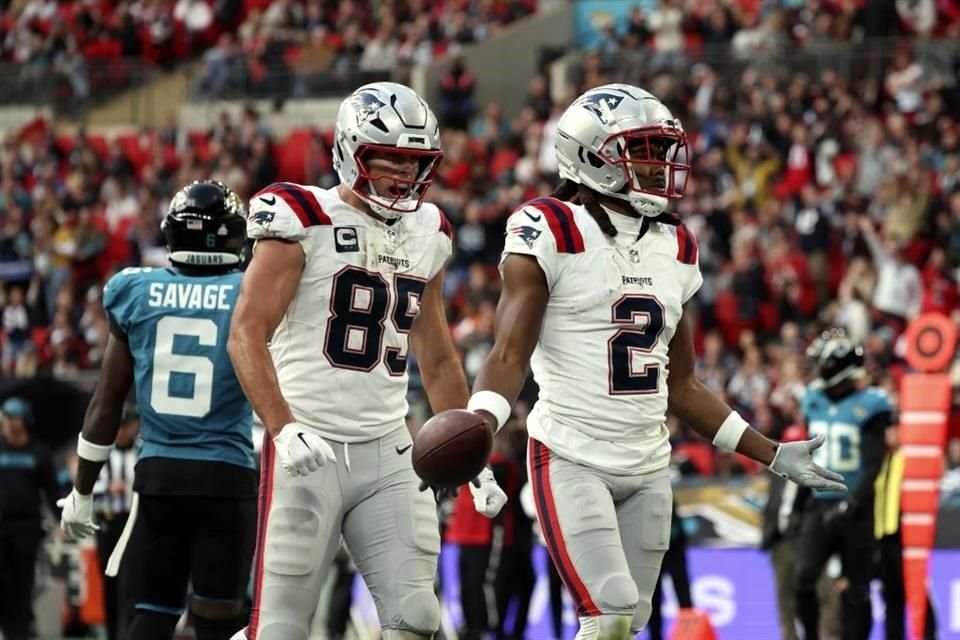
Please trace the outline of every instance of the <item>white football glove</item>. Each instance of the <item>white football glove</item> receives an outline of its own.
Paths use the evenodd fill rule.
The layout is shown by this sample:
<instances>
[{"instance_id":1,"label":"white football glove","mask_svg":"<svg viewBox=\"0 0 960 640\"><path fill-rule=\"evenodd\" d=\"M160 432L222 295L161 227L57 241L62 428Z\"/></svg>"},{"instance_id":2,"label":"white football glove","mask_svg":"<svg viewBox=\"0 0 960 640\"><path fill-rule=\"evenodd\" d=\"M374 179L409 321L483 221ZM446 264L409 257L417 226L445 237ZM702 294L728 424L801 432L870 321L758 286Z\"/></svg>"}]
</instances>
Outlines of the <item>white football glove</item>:
<instances>
[{"instance_id":1,"label":"white football glove","mask_svg":"<svg viewBox=\"0 0 960 640\"><path fill-rule=\"evenodd\" d=\"M296 423L290 423L283 427L278 435L273 439L281 466L285 469L290 476L308 475L328 463L336 461L335 453L328 443L322 438L308 431Z\"/></svg>"},{"instance_id":2,"label":"white football glove","mask_svg":"<svg viewBox=\"0 0 960 640\"><path fill-rule=\"evenodd\" d=\"M68 496L57 501L56 505L62 509L61 520L61 526L68 540L75 541L89 536L100 528L93 521L93 502L92 495L82 495L74 488Z\"/></svg>"},{"instance_id":3,"label":"white football glove","mask_svg":"<svg viewBox=\"0 0 960 640\"><path fill-rule=\"evenodd\" d=\"M843 476L825 469L814 463L811 453L824 444L826 437L821 433L811 440L786 443L781 443L769 467L773 472L802 486L820 490L829 491L846 492L847 488L843 483Z\"/></svg>"},{"instance_id":4,"label":"white football glove","mask_svg":"<svg viewBox=\"0 0 960 640\"><path fill-rule=\"evenodd\" d=\"M486 466L477 477L468 485L474 500L475 510L488 518L496 517L508 500L506 494L498 485L490 468Z\"/></svg>"}]
</instances>

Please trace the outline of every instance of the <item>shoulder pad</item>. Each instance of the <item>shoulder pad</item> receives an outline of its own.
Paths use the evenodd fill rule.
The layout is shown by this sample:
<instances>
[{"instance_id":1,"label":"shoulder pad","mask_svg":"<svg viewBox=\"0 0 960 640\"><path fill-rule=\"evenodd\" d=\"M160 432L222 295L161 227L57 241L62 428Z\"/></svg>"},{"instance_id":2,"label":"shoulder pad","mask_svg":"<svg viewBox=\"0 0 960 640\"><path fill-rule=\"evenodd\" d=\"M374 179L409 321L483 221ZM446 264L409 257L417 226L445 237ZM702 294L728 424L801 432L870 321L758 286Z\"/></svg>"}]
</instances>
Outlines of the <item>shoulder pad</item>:
<instances>
[{"instance_id":1,"label":"shoulder pad","mask_svg":"<svg viewBox=\"0 0 960 640\"><path fill-rule=\"evenodd\" d=\"M247 229L248 236L253 239L274 238L293 240L302 240L308 227L330 225L331 221L314 194L304 187L291 183L282 182L272 184L254 195L250 201Z\"/></svg>"},{"instance_id":2,"label":"shoulder pad","mask_svg":"<svg viewBox=\"0 0 960 640\"><path fill-rule=\"evenodd\" d=\"M104 300L106 301L107 296L114 298L121 296L127 296L138 280L141 274L148 273L154 269L150 267L127 267L113 275L103 287Z\"/></svg>"},{"instance_id":3,"label":"shoulder pad","mask_svg":"<svg viewBox=\"0 0 960 640\"><path fill-rule=\"evenodd\" d=\"M150 267L129 267L113 275L104 286L103 291L102 303L105 311L116 322L120 323L125 322L127 316L136 306L137 285L143 281L144 275L155 270Z\"/></svg>"},{"instance_id":4,"label":"shoulder pad","mask_svg":"<svg viewBox=\"0 0 960 640\"><path fill-rule=\"evenodd\" d=\"M516 218L513 222L527 221L517 217L521 212L533 223L538 227L545 226L554 237L558 253L574 254L583 252L585 248L583 236L575 221L573 211L567 203L553 198L544 197L529 201L520 206L512 217Z\"/></svg>"}]
</instances>

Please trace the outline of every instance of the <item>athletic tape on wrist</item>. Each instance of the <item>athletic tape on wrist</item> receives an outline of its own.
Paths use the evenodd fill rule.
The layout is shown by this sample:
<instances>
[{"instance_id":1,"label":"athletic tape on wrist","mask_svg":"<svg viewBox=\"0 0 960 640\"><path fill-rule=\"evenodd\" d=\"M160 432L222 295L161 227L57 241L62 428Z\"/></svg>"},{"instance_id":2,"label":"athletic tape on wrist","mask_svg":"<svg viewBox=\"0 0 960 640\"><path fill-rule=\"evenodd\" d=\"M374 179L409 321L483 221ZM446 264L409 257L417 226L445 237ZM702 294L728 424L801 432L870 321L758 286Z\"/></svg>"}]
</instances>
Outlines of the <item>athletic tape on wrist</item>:
<instances>
[{"instance_id":1,"label":"athletic tape on wrist","mask_svg":"<svg viewBox=\"0 0 960 640\"><path fill-rule=\"evenodd\" d=\"M732 411L723 422L713 438L713 444L722 450L730 452L735 452L744 432L749 428L749 424L736 411Z\"/></svg>"},{"instance_id":2,"label":"athletic tape on wrist","mask_svg":"<svg viewBox=\"0 0 960 640\"><path fill-rule=\"evenodd\" d=\"M511 414L511 406L508 400L501 395L493 391L485 390L474 393L471 397L467 406L467 411L472 411L483 410L493 415L497 422L495 429L497 432L506 423Z\"/></svg>"},{"instance_id":3,"label":"athletic tape on wrist","mask_svg":"<svg viewBox=\"0 0 960 640\"><path fill-rule=\"evenodd\" d=\"M92 462L102 462L108 460L114 445L102 445L90 442L84 439L82 432L78 437L77 452L79 457Z\"/></svg>"}]
</instances>

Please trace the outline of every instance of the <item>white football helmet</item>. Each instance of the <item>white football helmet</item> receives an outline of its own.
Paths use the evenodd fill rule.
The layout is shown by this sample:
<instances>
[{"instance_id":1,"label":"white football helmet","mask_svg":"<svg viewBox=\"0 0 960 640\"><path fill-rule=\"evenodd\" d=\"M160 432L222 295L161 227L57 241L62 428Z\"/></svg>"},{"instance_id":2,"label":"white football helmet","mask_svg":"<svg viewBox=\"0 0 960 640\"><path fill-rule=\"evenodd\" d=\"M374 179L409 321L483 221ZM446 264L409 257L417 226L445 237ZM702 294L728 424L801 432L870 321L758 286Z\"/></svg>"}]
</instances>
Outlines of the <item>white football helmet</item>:
<instances>
[{"instance_id":1,"label":"white football helmet","mask_svg":"<svg viewBox=\"0 0 960 640\"><path fill-rule=\"evenodd\" d=\"M394 218L418 210L431 183L441 157L439 127L437 119L425 101L407 86L390 82L377 82L362 86L340 104L334 131L333 165L342 183L367 202L375 213L386 218ZM394 178L393 194L377 194L373 187L373 181L384 176L370 175L364 158L377 149L416 156L419 160L419 172L413 180Z\"/></svg>"},{"instance_id":2,"label":"white football helmet","mask_svg":"<svg viewBox=\"0 0 960 640\"><path fill-rule=\"evenodd\" d=\"M657 217L665 210L670 200L682 197L690 170L687 139L680 122L660 100L645 90L627 84L609 84L589 90L574 101L560 117L555 146L561 177L583 185L599 193L627 201L641 215Z\"/></svg>"}]
</instances>

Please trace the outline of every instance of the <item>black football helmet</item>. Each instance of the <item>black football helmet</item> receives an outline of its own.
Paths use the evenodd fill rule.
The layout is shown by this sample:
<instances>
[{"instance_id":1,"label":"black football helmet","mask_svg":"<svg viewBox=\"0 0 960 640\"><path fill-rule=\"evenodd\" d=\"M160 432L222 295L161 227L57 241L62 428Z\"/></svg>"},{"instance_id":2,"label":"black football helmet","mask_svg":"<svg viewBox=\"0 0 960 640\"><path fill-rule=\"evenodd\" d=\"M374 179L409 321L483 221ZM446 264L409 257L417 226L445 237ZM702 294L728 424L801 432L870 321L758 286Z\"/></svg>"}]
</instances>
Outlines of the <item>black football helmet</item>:
<instances>
[{"instance_id":1,"label":"black football helmet","mask_svg":"<svg viewBox=\"0 0 960 640\"><path fill-rule=\"evenodd\" d=\"M852 341L843 330L832 330L822 334L807 353L816 359L819 370L819 378L826 389L832 388L845 381L860 378L864 373L864 353L863 348Z\"/></svg>"},{"instance_id":2,"label":"black football helmet","mask_svg":"<svg viewBox=\"0 0 960 640\"><path fill-rule=\"evenodd\" d=\"M246 239L246 208L240 197L226 185L217 181L196 181L182 189L173 197L161 226L165 235L170 261L176 265L198 268L220 268L233 265L239 266L242 260Z\"/></svg>"}]
</instances>

